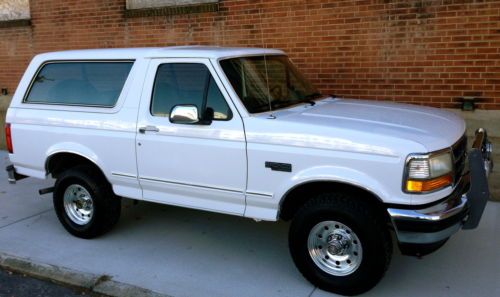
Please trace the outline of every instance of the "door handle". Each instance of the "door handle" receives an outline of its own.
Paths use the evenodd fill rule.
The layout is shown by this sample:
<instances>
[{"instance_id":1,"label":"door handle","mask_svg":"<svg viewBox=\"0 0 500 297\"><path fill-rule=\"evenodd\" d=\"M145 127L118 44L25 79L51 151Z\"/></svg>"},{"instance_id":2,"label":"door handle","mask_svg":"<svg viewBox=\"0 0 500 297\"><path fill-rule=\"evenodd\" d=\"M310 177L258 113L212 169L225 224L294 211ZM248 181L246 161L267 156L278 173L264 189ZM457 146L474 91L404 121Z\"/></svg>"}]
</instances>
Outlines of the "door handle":
<instances>
[{"instance_id":1,"label":"door handle","mask_svg":"<svg viewBox=\"0 0 500 297\"><path fill-rule=\"evenodd\" d=\"M159 128L155 127L157 126L153 126L147 125L149 126L141 127L139 128L139 132L143 134L145 134L147 132L159 132Z\"/></svg>"}]
</instances>

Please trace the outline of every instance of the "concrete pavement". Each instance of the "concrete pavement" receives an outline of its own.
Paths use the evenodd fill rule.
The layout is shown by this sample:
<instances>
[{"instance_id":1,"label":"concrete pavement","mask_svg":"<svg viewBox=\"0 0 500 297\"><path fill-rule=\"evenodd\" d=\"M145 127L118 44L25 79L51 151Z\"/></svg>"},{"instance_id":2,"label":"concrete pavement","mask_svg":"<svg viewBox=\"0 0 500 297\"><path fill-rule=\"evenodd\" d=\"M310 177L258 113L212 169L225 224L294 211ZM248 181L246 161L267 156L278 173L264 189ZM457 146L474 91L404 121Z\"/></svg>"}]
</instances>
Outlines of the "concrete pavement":
<instances>
[{"instance_id":1,"label":"concrete pavement","mask_svg":"<svg viewBox=\"0 0 500 297\"><path fill-rule=\"evenodd\" d=\"M135 206L129 200L125 200L124 212L118 225L110 233L93 240L83 240L70 236L59 223L52 208L51 195L39 197L37 190L52 184L32 179L22 180L16 185L8 185L3 169L0 173L0 253L11 255L92 275L106 275L112 281L140 287L163 294L176 297L189 296L267 296L307 297L334 296L315 288L303 278L294 266L287 248L288 223L256 222L248 219L142 202ZM365 296L500 296L500 203L489 202L480 226L477 230L461 232L455 236L439 251L422 259L401 256L397 249L388 272L380 284ZM0 152L1 166L6 164L6 153ZM103 286L113 284L104 282Z\"/></svg>"}]
</instances>

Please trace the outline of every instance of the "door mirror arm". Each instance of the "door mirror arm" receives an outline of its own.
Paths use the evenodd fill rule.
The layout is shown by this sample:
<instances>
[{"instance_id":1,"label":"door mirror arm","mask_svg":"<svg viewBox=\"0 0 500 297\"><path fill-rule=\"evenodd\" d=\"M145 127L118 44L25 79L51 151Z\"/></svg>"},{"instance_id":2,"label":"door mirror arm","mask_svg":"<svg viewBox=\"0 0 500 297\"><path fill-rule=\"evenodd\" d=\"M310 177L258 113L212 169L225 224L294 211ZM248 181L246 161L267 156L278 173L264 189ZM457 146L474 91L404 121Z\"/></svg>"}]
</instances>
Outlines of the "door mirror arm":
<instances>
[{"instance_id":1,"label":"door mirror arm","mask_svg":"<svg viewBox=\"0 0 500 297\"><path fill-rule=\"evenodd\" d=\"M211 125L212 122L214 118L214 111L211 107L207 107L203 114L203 117L200 119L199 124L202 125Z\"/></svg>"}]
</instances>

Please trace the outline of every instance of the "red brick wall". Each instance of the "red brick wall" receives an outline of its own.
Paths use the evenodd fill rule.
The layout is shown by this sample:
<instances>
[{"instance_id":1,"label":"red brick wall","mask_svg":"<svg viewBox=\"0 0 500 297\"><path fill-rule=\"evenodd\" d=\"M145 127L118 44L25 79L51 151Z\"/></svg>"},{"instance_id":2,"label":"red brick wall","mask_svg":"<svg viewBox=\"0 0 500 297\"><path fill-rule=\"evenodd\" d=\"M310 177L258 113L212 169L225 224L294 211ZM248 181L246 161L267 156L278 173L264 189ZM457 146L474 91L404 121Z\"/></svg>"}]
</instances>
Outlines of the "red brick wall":
<instances>
[{"instance_id":1,"label":"red brick wall","mask_svg":"<svg viewBox=\"0 0 500 297\"><path fill-rule=\"evenodd\" d=\"M322 91L348 97L399 101L445 107L456 107L459 97L468 95L482 98L480 108L500 110L500 1L446 0L392 1L384 0L320 0L288 1L268 0L252 1L222 0L219 12L168 16L144 17L124 17L125 0L31 0L32 25L28 27L0 28L0 87L7 87L12 93L33 54L49 51L83 48L162 46L192 44L238 46L252 46L280 48L288 52L293 60Z\"/></svg>"}]
</instances>

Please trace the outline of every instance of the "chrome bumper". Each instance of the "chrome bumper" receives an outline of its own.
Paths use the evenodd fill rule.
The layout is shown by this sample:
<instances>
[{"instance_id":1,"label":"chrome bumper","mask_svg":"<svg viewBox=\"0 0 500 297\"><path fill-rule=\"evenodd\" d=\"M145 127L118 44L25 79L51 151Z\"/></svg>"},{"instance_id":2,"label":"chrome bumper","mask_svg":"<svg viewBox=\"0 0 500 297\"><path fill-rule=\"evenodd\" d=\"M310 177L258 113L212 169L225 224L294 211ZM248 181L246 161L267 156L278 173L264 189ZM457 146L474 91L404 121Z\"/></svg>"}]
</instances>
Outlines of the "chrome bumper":
<instances>
[{"instance_id":1,"label":"chrome bumper","mask_svg":"<svg viewBox=\"0 0 500 297\"><path fill-rule=\"evenodd\" d=\"M479 129L476 133L472 149L468 154L469 172L463 176L461 181L457 186L452 194L436 204L418 209L388 208L388 212L398 239L399 243L420 244L430 244L439 242L445 240L461 229L473 229L478 226L488 199L489 199L489 191L487 177L493 167L493 162L491 158L492 148L491 144L488 140L485 129Z\"/></svg>"}]
</instances>

